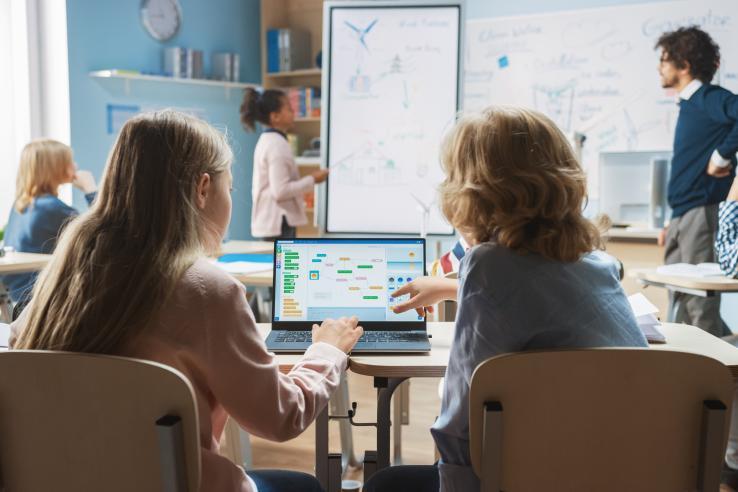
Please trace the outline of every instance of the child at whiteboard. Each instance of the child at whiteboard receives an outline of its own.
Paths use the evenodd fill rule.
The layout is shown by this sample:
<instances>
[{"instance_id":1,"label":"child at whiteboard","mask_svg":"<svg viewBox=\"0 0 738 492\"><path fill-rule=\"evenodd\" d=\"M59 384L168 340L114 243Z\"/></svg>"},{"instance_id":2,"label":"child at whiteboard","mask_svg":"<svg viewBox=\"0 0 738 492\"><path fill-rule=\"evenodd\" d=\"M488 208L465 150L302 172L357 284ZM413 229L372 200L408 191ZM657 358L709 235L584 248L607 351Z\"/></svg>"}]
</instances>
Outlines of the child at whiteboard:
<instances>
[{"instance_id":1,"label":"child at whiteboard","mask_svg":"<svg viewBox=\"0 0 738 492\"><path fill-rule=\"evenodd\" d=\"M479 480L472 469L469 448L469 381L477 365L493 356L511 352L565 348L647 346L621 286L617 261L603 252L599 230L581 215L586 194L586 177L565 138L552 120L535 111L506 107L491 107L483 112L460 119L446 140L441 159L446 176L440 187L439 203L445 216L471 247L460 262L458 280L435 277L419 277L392 295L410 294L409 300L396 306L395 311L422 309L443 299L458 300L458 311L440 413L431 431L441 457L438 466L391 467L374 474L363 488L365 492L402 490L425 491L479 491Z\"/></svg>"},{"instance_id":2,"label":"child at whiteboard","mask_svg":"<svg viewBox=\"0 0 738 492\"><path fill-rule=\"evenodd\" d=\"M305 211L304 194L310 192L315 184L324 182L327 178L328 170L321 169L301 178L287 139L287 133L292 127L294 120L294 112L285 93L279 90L268 89L261 92L249 87L245 92L240 111L242 124L247 131L254 131L256 122L261 123L265 128L258 140L255 150L252 183L252 208L251 231L254 237L270 240L277 238L292 238L296 236L296 227L307 224L307 217Z\"/></svg>"}]
</instances>

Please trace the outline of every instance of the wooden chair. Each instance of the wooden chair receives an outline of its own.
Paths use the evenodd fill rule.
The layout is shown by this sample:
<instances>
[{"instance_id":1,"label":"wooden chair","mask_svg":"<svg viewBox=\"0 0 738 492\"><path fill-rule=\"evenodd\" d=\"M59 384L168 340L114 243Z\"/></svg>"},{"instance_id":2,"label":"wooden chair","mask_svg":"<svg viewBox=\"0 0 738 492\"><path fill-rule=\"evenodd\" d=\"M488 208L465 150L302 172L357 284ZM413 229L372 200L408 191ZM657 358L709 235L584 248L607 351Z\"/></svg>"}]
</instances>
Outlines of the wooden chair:
<instances>
[{"instance_id":1,"label":"wooden chair","mask_svg":"<svg viewBox=\"0 0 738 492\"><path fill-rule=\"evenodd\" d=\"M474 471L480 478L483 491L672 491L717 491L726 443L730 412L735 385L730 371L716 360L692 354L644 349L590 349L562 351L516 353L492 358L480 364L473 373L470 390L470 450Z\"/></svg>"},{"instance_id":2,"label":"wooden chair","mask_svg":"<svg viewBox=\"0 0 738 492\"><path fill-rule=\"evenodd\" d=\"M0 477L3 491L119 491L196 492L200 486L200 453L197 409L193 390L187 379L176 370L158 363L126 358L97 355L39 351L12 351L0 353Z\"/></svg>"}]
</instances>

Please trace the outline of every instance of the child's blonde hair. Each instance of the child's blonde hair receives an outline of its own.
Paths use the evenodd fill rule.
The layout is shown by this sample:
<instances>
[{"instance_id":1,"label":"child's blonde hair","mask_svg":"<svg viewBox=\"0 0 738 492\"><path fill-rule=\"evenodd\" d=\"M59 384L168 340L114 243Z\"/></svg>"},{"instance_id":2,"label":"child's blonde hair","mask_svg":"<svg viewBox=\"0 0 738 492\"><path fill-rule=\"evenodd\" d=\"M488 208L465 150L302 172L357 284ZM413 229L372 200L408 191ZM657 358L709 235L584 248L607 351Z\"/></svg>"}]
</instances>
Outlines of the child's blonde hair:
<instances>
[{"instance_id":1,"label":"child's blonde hair","mask_svg":"<svg viewBox=\"0 0 738 492\"><path fill-rule=\"evenodd\" d=\"M68 168L73 163L72 151L70 147L60 142L50 139L37 139L27 144L22 150L16 182L15 209L20 213L24 212L36 197L46 194L56 195L60 184L67 178Z\"/></svg>"},{"instance_id":2,"label":"child's blonde hair","mask_svg":"<svg viewBox=\"0 0 738 492\"><path fill-rule=\"evenodd\" d=\"M202 252L213 226L205 222L195 203L198 180L207 172L216 181L229 168L233 156L225 136L200 119L172 111L164 111L136 116L124 125L110 154L98 196L90 210L72 221L63 232L51 263L42 273L34 288L25 323L16 345L19 349L36 349L99 353L116 353L151 322L181 276Z\"/></svg>"},{"instance_id":3,"label":"child's blonde hair","mask_svg":"<svg viewBox=\"0 0 738 492\"><path fill-rule=\"evenodd\" d=\"M442 152L442 164L447 175L440 188L440 205L448 220L458 229L479 242L492 240L513 250L534 253L553 260L569 262L578 260L583 254L602 247L600 231L581 214L586 198L586 177L565 137L552 121L541 113L527 109L507 107L491 107L479 114L463 117L447 137Z\"/></svg>"}]
</instances>

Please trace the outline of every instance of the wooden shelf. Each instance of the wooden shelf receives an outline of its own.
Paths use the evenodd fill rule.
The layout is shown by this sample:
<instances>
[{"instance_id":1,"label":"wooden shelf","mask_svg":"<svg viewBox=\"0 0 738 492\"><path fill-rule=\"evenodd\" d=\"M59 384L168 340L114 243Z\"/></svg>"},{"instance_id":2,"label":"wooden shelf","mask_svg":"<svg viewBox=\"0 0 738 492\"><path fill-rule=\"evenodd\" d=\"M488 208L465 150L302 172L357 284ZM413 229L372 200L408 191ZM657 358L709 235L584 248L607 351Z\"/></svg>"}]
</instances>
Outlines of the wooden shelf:
<instances>
[{"instance_id":1,"label":"wooden shelf","mask_svg":"<svg viewBox=\"0 0 738 492\"><path fill-rule=\"evenodd\" d=\"M162 76L146 75L134 73L122 72L114 70L100 70L91 72L90 71L89 76L101 81L110 80L122 81L124 85L124 91L126 95L130 95L132 84L142 83L165 84L174 84L188 86L196 86L214 88L223 88L226 99L230 99L230 90L242 90L250 87L257 88L260 86L254 83L232 82L204 79L179 78Z\"/></svg>"},{"instance_id":2,"label":"wooden shelf","mask_svg":"<svg viewBox=\"0 0 738 492\"><path fill-rule=\"evenodd\" d=\"M325 75L320 68L313 66L309 68L279 72L268 72L266 36L269 30L276 28L288 28L308 33L310 42L310 64L315 60L322 49L324 0L259 0L260 8L261 72L264 89L283 89L291 87L309 87L320 88L322 84L322 76ZM296 151L298 155L311 148L310 143L313 139L321 137L322 119L314 116L296 117L292 133L298 136L299 147ZM302 176L320 167L320 158L306 159L298 157L296 160ZM309 230L304 226L300 229L303 234L314 235L318 230L311 223Z\"/></svg>"},{"instance_id":3,"label":"wooden shelf","mask_svg":"<svg viewBox=\"0 0 738 492\"><path fill-rule=\"evenodd\" d=\"M307 69L300 69L291 71L279 72L266 72L264 77L277 78L302 77L311 76L319 76L323 73L320 68L311 68Z\"/></svg>"}]
</instances>

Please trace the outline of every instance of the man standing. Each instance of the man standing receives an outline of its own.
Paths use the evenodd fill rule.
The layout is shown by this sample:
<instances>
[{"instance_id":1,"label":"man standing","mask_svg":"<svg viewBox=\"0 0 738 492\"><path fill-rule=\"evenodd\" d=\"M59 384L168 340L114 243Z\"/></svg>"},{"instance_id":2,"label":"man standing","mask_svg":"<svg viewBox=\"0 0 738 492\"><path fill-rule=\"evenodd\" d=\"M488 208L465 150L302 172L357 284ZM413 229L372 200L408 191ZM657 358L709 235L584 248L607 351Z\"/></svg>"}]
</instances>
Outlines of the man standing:
<instances>
[{"instance_id":1,"label":"man standing","mask_svg":"<svg viewBox=\"0 0 738 492\"><path fill-rule=\"evenodd\" d=\"M663 87L675 89L679 96L679 114L676 126L670 179L668 187L668 201L672 211L671 221L659 238L659 244L665 247L665 264L715 262L714 245L718 219L718 203L726 199L735 172L736 156L738 149L738 96L719 86L710 84L720 62L719 48L707 33L696 27L685 27L662 35L654 46L661 51L659 70ZM670 302L680 301L681 305L674 321L695 325L717 336L724 336L719 296L707 298L677 293L671 296Z\"/></svg>"}]
</instances>

